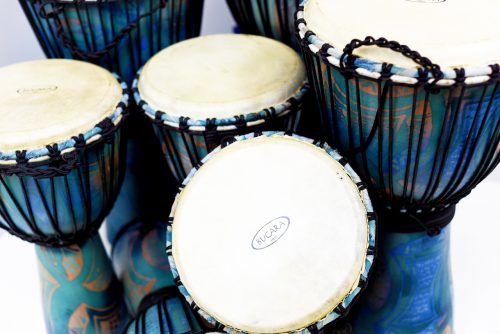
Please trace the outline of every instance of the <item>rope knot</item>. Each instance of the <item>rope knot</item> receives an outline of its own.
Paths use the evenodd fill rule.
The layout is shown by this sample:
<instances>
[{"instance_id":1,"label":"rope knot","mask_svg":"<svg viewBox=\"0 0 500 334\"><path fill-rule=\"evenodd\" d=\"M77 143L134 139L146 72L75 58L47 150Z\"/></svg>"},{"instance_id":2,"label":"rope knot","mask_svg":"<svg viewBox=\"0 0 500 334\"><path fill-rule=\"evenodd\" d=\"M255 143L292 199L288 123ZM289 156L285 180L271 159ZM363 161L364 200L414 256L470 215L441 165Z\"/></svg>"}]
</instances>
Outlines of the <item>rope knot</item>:
<instances>
[{"instance_id":1,"label":"rope knot","mask_svg":"<svg viewBox=\"0 0 500 334\"><path fill-rule=\"evenodd\" d=\"M235 121L235 126L240 130L244 128L246 128L247 124L246 123L245 117L242 115L238 116L235 116L236 122Z\"/></svg>"},{"instance_id":2,"label":"rope knot","mask_svg":"<svg viewBox=\"0 0 500 334\"><path fill-rule=\"evenodd\" d=\"M105 140L105 141L109 143L112 141L114 132L115 130L115 126L111 119L107 117L95 126L101 129L101 135Z\"/></svg>"},{"instance_id":3,"label":"rope knot","mask_svg":"<svg viewBox=\"0 0 500 334\"><path fill-rule=\"evenodd\" d=\"M495 65L490 65L492 72L490 75L491 79L493 79L495 80L500 78L500 65L498 64L493 64Z\"/></svg>"},{"instance_id":4,"label":"rope knot","mask_svg":"<svg viewBox=\"0 0 500 334\"><path fill-rule=\"evenodd\" d=\"M163 121L162 116L163 116L163 112L159 111L156 111L155 115L154 124L158 126L159 126L163 125Z\"/></svg>"},{"instance_id":5,"label":"rope knot","mask_svg":"<svg viewBox=\"0 0 500 334\"><path fill-rule=\"evenodd\" d=\"M48 157L53 161L59 161L61 158L61 153L58 148L58 144L57 143L52 145L47 145L46 147L48 151Z\"/></svg>"},{"instance_id":6,"label":"rope knot","mask_svg":"<svg viewBox=\"0 0 500 334\"><path fill-rule=\"evenodd\" d=\"M380 79L383 80L388 80L390 79L392 75L391 70L392 72L393 64L383 63L382 66Z\"/></svg>"},{"instance_id":7,"label":"rope knot","mask_svg":"<svg viewBox=\"0 0 500 334\"><path fill-rule=\"evenodd\" d=\"M455 68L454 71L456 75L456 76L455 80L457 84L462 84L465 82L466 76L465 78L466 72L465 74L465 69L461 68Z\"/></svg>"},{"instance_id":8,"label":"rope knot","mask_svg":"<svg viewBox=\"0 0 500 334\"><path fill-rule=\"evenodd\" d=\"M185 117L181 116L180 118L179 116L179 130L183 131L187 131L189 129L188 122L190 118L189 117Z\"/></svg>"},{"instance_id":9,"label":"rope knot","mask_svg":"<svg viewBox=\"0 0 500 334\"><path fill-rule=\"evenodd\" d=\"M75 142L74 147L78 150L85 148L86 144L85 138L84 138L83 134L79 134L78 136L73 136L72 138Z\"/></svg>"},{"instance_id":10,"label":"rope knot","mask_svg":"<svg viewBox=\"0 0 500 334\"><path fill-rule=\"evenodd\" d=\"M28 164L28 160L26 157L27 151L25 150L21 150L23 151L16 151L16 161L18 165L25 166Z\"/></svg>"}]
</instances>

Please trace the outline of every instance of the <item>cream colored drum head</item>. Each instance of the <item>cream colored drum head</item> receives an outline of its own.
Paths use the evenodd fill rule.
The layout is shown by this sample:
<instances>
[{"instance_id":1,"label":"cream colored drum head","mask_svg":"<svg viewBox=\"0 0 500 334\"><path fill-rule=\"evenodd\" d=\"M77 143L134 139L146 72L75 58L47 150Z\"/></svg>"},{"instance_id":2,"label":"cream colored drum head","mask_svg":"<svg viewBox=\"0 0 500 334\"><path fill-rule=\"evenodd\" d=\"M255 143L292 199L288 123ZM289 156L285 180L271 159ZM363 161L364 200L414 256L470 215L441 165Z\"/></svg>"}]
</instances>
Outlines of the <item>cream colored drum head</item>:
<instances>
[{"instance_id":1,"label":"cream colored drum head","mask_svg":"<svg viewBox=\"0 0 500 334\"><path fill-rule=\"evenodd\" d=\"M17 64L0 69L0 151L7 152L39 148L65 140L69 139L73 136L89 131L98 123L112 114L122 97L122 89L119 82L107 71L94 65L83 62L70 60L42 60Z\"/></svg>"},{"instance_id":2,"label":"cream colored drum head","mask_svg":"<svg viewBox=\"0 0 500 334\"><path fill-rule=\"evenodd\" d=\"M341 165L321 148L297 139L280 135L273 135L238 141L212 156L193 177L179 197L173 215L173 257L181 280L197 306L221 323L237 330L256 333L278 333L299 330L317 322L329 315L358 284L365 265L369 237L367 211L357 187Z\"/></svg>"},{"instance_id":3,"label":"cream colored drum head","mask_svg":"<svg viewBox=\"0 0 500 334\"><path fill-rule=\"evenodd\" d=\"M208 118L225 118L253 113L284 102L297 93L306 80L305 69L299 56L288 46L268 38L249 35L213 35L192 39L176 44L164 50L151 59L143 68L138 85L141 97L153 108L174 116L181 116L204 120Z\"/></svg>"},{"instance_id":4,"label":"cream colored drum head","mask_svg":"<svg viewBox=\"0 0 500 334\"><path fill-rule=\"evenodd\" d=\"M445 68L457 68L478 67L500 62L500 2L496 0L476 0L472 2L468 0L308 0L305 6L304 13L308 28L324 41L341 50L353 39L363 39L367 36L382 37L405 44L422 55ZM408 68L414 68L418 66L407 58L389 50L375 47L357 49L354 53L362 57L382 63L386 62Z\"/></svg>"}]
</instances>

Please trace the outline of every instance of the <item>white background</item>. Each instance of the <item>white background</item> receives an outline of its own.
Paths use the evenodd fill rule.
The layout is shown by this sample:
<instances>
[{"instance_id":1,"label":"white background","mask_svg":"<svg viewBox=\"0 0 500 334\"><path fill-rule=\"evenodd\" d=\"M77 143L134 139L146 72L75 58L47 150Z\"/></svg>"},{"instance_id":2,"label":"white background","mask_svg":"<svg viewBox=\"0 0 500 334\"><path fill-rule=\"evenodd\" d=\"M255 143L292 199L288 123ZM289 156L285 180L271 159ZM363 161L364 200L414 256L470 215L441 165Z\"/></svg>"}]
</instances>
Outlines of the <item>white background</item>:
<instances>
[{"instance_id":1,"label":"white background","mask_svg":"<svg viewBox=\"0 0 500 334\"><path fill-rule=\"evenodd\" d=\"M459 204L452 229L452 268L455 288L455 334L481 334L500 333L498 325L498 317L500 311L500 221L498 214L500 180L500 167L468 197ZM0 232L0 334L36 334L45 333L40 298L40 290L33 246L4 233ZM0 66L27 60L43 58L44 56L17 2L12 0L2 1L0 12ZM223 0L206 0L203 28L202 34L231 32L235 24Z\"/></svg>"}]
</instances>

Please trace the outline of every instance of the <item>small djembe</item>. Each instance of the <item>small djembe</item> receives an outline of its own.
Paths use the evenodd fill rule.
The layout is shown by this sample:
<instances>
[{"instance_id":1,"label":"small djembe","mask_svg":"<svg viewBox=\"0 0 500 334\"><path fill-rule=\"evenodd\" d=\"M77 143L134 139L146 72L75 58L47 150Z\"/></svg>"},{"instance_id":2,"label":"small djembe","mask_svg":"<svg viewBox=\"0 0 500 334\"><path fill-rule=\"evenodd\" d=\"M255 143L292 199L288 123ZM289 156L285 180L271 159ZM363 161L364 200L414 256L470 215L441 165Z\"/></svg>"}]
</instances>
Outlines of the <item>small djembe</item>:
<instances>
[{"instance_id":1,"label":"small djembe","mask_svg":"<svg viewBox=\"0 0 500 334\"><path fill-rule=\"evenodd\" d=\"M20 238L36 244L47 328L49 333L121 333L128 317L122 299L122 294L97 231L114 202L123 176L125 152L125 142L122 138L122 125L127 115L128 94L126 84L118 81L111 73L97 66L73 60L45 60L18 64L0 69L0 227Z\"/></svg>"},{"instance_id":2,"label":"small djembe","mask_svg":"<svg viewBox=\"0 0 500 334\"><path fill-rule=\"evenodd\" d=\"M379 1L355 0L306 0L298 11L296 23L310 82L314 87L328 141L345 155L367 183L380 218L382 230L378 272L354 328L354 333L452 333L452 309L451 276L449 272L449 226L459 200L465 196L497 166L500 160L500 47L500 35L492 23L500 20L499 7L490 1L480 1L474 4L482 9L482 15L469 16L470 4L465 1L389 1L383 7ZM363 37L371 35L390 37L409 44L421 53L403 44L383 38ZM422 25L422 18L431 23Z\"/></svg>"},{"instance_id":3,"label":"small djembe","mask_svg":"<svg viewBox=\"0 0 500 334\"><path fill-rule=\"evenodd\" d=\"M137 71L155 54L164 48L177 42L199 35L204 1L200 0L144 0L138 1L116 0L19 0L22 7L45 53L48 58L70 58L92 62L120 75L127 83L131 82ZM167 168L158 143L149 123L140 114L135 112L136 108L131 106L131 120L124 131L129 140L125 177L122 189L114 208L106 219L107 233L110 242L115 239L116 234L126 224L136 219L154 220L168 217L168 212L163 212L160 199L169 195L169 179Z\"/></svg>"},{"instance_id":4,"label":"small djembe","mask_svg":"<svg viewBox=\"0 0 500 334\"><path fill-rule=\"evenodd\" d=\"M200 37L181 42L167 48L153 57L138 74L133 84L134 100L154 126L170 169L179 183L183 181L192 169L226 137L258 130L295 130L303 113L302 108L303 99L308 90L303 62L293 49L279 42L265 37L249 35L220 34Z\"/></svg>"}]
</instances>

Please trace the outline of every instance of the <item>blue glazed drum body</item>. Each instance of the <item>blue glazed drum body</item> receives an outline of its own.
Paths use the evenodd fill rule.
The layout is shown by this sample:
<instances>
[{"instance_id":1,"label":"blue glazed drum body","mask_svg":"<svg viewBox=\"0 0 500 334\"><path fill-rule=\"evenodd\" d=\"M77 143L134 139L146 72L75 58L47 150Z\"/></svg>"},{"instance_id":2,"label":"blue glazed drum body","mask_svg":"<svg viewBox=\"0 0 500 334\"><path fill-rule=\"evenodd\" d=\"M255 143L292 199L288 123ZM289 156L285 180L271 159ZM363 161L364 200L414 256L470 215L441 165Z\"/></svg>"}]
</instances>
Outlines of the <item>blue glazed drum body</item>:
<instances>
[{"instance_id":1,"label":"blue glazed drum body","mask_svg":"<svg viewBox=\"0 0 500 334\"><path fill-rule=\"evenodd\" d=\"M119 286L99 236L94 236L81 246L77 245L61 248L49 248L41 246L36 247L39 269L42 285L42 293L47 331L51 334L84 333L102 333L121 334L128 320L128 316L122 298L122 292Z\"/></svg>"},{"instance_id":2,"label":"blue glazed drum body","mask_svg":"<svg viewBox=\"0 0 500 334\"><path fill-rule=\"evenodd\" d=\"M292 130L297 128L297 119L298 117L296 112L292 112L288 115L277 118L272 122L267 122L263 125L250 128L245 128L234 131L223 131L210 133L198 131L184 131L164 125L155 126L155 132L160 140L163 152L165 154L167 161L169 167L180 183L198 163L214 149L219 146L224 138L246 133L249 131L268 130Z\"/></svg>"},{"instance_id":3,"label":"blue glazed drum body","mask_svg":"<svg viewBox=\"0 0 500 334\"><path fill-rule=\"evenodd\" d=\"M137 315L141 302L146 298L165 288L176 288L166 253L164 249L166 242L166 225L163 223L147 223L139 221L125 229L118 237L113 247L112 254L113 265L118 277L123 283L126 302L131 314Z\"/></svg>"},{"instance_id":4,"label":"blue glazed drum body","mask_svg":"<svg viewBox=\"0 0 500 334\"><path fill-rule=\"evenodd\" d=\"M68 43L64 43L62 35L77 49L85 53L95 53L105 49L109 44L116 40L116 45L103 54L85 59L96 63L118 74L127 82L131 82L137 71L149 58L162 49L176 42L199 35L201 23L203 0L144 0L138 1L112 0L95 2L87 1L75 1L59 2L54 5L52 1L38 0L19 0L48 58L84 58L68 48Z\"/></svg>"},{"instance_id":5,"label":"blue glazed drum body","mask_svg":"<svg viewBox=\"0 0 500 334\"><path fill-rule=\"evenodd\" d=\"M152 221L166 219L169 213L169 209L162 199L173 197L169 194L174 192L176 182L168 172L168 168L160 146L151 125L143 116L133 112L128 123L127 160L123 183L112 210L106 218L107 239L113 244L119 232L128 224L137 219Z\"/></svg>"},{"instance_id":6,"label":"blue glazed drum body","mask_svg":"<svg viewBox=\"0 0 500 334\"><path fill-rule=\"evenodd\" d=\"M452 287L449 258L450 240L450 228L446 227L438 237L430 237L424 233L387 233L382 235L384 242L379 249L379 263L374 269L371 286L361 301L362 307L353 324L353 333L360 334L390 334L394 333L407 334L453 334L452 319Z\"/></svg>"},{"instance_id":7,"label":"blue glazed drum body","mask_svg":"<svg viewBox=\"0 0 500 334\"><path fill-rule=\"evenodd\" d=\"M98 229L104 218L109 211L118 192L124 164L125 152L125 142L121 137L121 128L118 128L109 142L103 141L74 151L68 155L63 155L65 159L76 160L76 167L66 174L52 177L40 178L28 175L12 175L0 173L0 226L28 241L55 244L68 244L82 239L79 235L87 235ZM49 167L49 163L42 163L37 168L43 170Z\"/></svg>"},{"instance_id":8,"label":"blue glazed drum body","mask_svg":"<svg viewBox=\"0 0 500 334\"><path fill-rule=\"evenodd\" d=\"M360 173L384 204L400 208L418 207L438 208L456 203L492 171L499 161L500 90L498 82L494 80L482 85L442 87L432 93L422 86L413 86L374 80L363 76L346 78L337 67L327 64L308 50L303 49L311 83L314 87L321 112L322 124L328 140L344 154L348 156L356 171ZM370 144L365 143L374 125L377 129ZM385 94L385 101L380 97ZM384 91L384 85L389 85Z\"/></svg>"},{"instance_id":9,"label":"blue glazed drum body","mask_svg":"<svg viewBox=\"0 0 500 334\"><path fill-rule=\"evenodd\" d=\"M152 333L159 334L190 333L199 332L201 328L189 307L180 297L175 297L171 296L164 299L142 311L132 323L130 323L124 333L129 334L147 334Z\"/></svg>"},{"instance_id":10,"label":"blue glazed drum body","mask_svg":"<svg viewBox=\"0 0 500 334\"><path fill-rule=\"evenodd\" d=\"M294 16L300 4L301 0L257 0L253 1L241 0L226 0L234 17L238 24L241 32L249 34L254 34L266 36L283 42L299 50L299 46L295 37Z\"/></svg>"}]
</instances>

